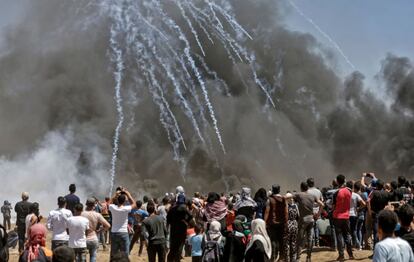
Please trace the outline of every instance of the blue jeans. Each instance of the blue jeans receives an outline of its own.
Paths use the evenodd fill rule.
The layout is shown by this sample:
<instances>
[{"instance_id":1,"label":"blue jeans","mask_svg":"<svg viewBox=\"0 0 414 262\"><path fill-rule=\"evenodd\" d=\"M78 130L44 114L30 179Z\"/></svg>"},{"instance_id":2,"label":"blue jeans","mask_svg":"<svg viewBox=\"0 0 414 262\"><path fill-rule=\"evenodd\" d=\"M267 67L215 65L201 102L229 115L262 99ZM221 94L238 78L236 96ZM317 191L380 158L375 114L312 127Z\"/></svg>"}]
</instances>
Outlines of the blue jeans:
<instances>
[{"instance_id":1,"label":"blue jeans","mask_svg":"<svg viewBox=\"0 0 414 262\"><path fill-rule=\"evenodd\" d=\"M127 255L128 257L129 253L129 249L130 243L129 235L127 232L123 233L113 233L112 231L111 236L111 257L119 252L121 252Z\"/></svg>"},{"instance_id":2,"label":"blue jeans","mask_svg":"<svg viewBox=\"0 0 414 262\"><path fill-rule=\"evenodd\" d=\"M356 216L350 216L350 224L352 240L352 244L357 248L359 249L361 246L358 235L358 227L357 229L358 217Z\"/></svg>"},{"instance_id":3,"label":"blue jeans","mask_svg":"<svg viewBox=\"0 0 414 262\"><path fill-rule=\"evenodd\" d=\"M96 262L98 247L99 249L99 241L95 240L91 240L93 241L87 241L87 247L90 257L90 262Z\"/></svg>"}]
</instances>

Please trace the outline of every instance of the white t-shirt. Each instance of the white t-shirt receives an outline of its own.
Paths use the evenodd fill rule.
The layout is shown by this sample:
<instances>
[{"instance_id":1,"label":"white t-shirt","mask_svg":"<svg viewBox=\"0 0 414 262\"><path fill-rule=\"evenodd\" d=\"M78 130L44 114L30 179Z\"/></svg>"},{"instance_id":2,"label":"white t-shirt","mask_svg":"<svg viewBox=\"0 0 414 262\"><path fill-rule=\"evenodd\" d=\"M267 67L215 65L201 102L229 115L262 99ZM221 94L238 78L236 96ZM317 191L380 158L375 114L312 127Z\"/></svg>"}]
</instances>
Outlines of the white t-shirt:
<instances>
[{"instance_id":1,"label":"white t-shirt","mask_svg":"<svg viewBox=\"0 0 414 262\"><path fill-rule=\"evenodd\" d=\"M358 203L362 201L362 197L358 194L354 192L352 192L351 202L349 215L354 217L358 215L357 212Z\"/></svg>"},{"instance_id":2,"label":"white t-shirt","mask_svg":"<svg viewBox=\"0 0 414 262\"><path fill-rule=\"evenodd\" d=\"M86 232L89 228L89 221L87 218L80 216L74 216L67 219L67 225L69 232L69 247L72 248L86 248Z\"/></svg>"},{"instance_id":3,"label":"white t-shirt","mask_svg":"<svg viewBox=\"0 0 414 262\"><path fill-rule=\"evenodd\" d=\"M373 262L414 262L414 256L411 247L408 242L398 237L394 238L387 238L377 243L374 251Z\"/></svg>"},{"instance_id":4,"label":"white t-shirt","mask_svg":"<svg viewBox=\"0 0 414 262\"><path fill-rule=\"evenodd\" d=\"M66 231L67 227L67 222L68 218L72 217L72 215L71 211L65 208L59 208L54 210L50 211L47 221L47 228L53 232L52 240L67 241L69 240L69 236Z\"/></svg>"},{"instance_id":5,"label":"white t-shirt","mask_svg":"<svg viewBox=\"0 0 414 262\"><path fill-rule=\"evenodd\" d=\"M125 206L119 207L116 205L112 204L108 207L111 212L112 216L112 225L111 232L116 233L128 233L128 215L132 209L131 206Z\"/></svg>"}]
</instances>

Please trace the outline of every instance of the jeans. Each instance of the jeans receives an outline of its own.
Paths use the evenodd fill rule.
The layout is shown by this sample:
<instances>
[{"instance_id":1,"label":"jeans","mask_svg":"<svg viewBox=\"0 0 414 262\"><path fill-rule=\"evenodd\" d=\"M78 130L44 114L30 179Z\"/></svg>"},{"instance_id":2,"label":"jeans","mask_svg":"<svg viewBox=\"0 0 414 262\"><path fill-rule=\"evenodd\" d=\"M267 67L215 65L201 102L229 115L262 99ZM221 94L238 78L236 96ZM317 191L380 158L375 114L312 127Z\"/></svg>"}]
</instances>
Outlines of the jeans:
<instances>
[{"instance_id":1,"label":"jeans","mask_svg":"<svg viewBox=\"0 0 414 262\"><path fill-rule=\"evenodd\" d=\"M304 242L306 241L307 247L307 257L311 258L312 249L313 245L312 240L313 242L313 229L314 223L313 218L304 220L303 221L303 217L299 223L298 239L297 248L297 259L299 259L302 247L304 246Z\"/></svg>"},{"instance_id":2,"label":"jeans","mask_svg":"<svg viewBox=\"0 0 414 262\"><path fill-rule=\"evenodd\" d=\"M344 258L344 240L349 256L351 257L353 256L351 240L351 235L350 224L348 219L334 219L334 223L336 232L336 235L338 247L339 256Z\"/></svg>"},{"instance_id":3,"label":"jeans","mask_svg":"<svg viewBox=\"0 0 414 262\"><path fill-rule=\"evenodd\" d=\"M320 233L317 221L321 220L319 219L317 220L315 220L314 223L313 231L314 233L315 245L318 246L319 246L319 243Z\"/></svg>"},{"instance_id":4,"label":"jeans","mask_svg":"<svg viewBox=\"0 0 414 262\"><path fill-rule=\"evenodd\" d=\"M75 255L75 261L78 262L86 262L86 248L73 248Z\"/></svg>"},{"instance_id":5,"label":"jeans","mask_svg":"<svg viewBox=\"0 0 414 262\"><path fill-rule=\"evenodd\" d=\"M156 257L158 254L158 262L165 262L165 258L166 252L165 244L148 244L147 250L148 254L148 261L151 262L156 262Z\"/></svg>"},{"instance_id":6,"label":"jeans","mask_svg":"<svg viewBox=\"0 0 414 262\"><path fill-rule=\"evenodd\" d=\"M129 234L126 232L122 233L111 233L111 257L112 257L119 252L121 252L127 255L128 257L129 253L129 244L130 246Z\"/></svg>"},{"instance_id":7,"label":"jeans","mask_svg":"<svg viewBox=\"0 0 414 262\"><path fill-rule=\"evenodd\" d=\"M364 217L359 217L358 219L356 228L357 238L359 242L359 247L362 248L364 240L363 242L363 233L364 221Z\"/></svg>"},{"instance_id":8,"label":"jeans","mask_svg":"<svg viewBox=\"0 0 414 262\"><path fill-rule=\"evenodd\" d=\"M350 216L350 228L352 236L352 242L353 246L354 246L359 249L361 247L360 242L358 236L357 228L358 218L357 216Z\"/></svg>"},{"instance_id":9,"label":"jeans","mask_svg":"<svg viewBox=\"0 0 414 262\"><path fill-rule=\"evenodd\" d=\"M272 249L272 256L271 261L275 261L279 254L279 258L284 258L283 250L284 244L283 246L284 229L284 225L285 224L282 223L278 224L274 224L269 226L268 229L268 233L271 241Z\"/></svg>"},{"instance_id":10,"label":"jeans","mask_svg":"<svg viewBox=\"0 0 414 262\"><path fill-rule=\"evenodd\" d=\"M330 231L332 246L332 248L336 250L337 248L337 241L335 227L333 220L333 218L329 218L330 227Z\"/></svg>"},{"instance_id":11,"label":"jeans","mask_svg":"<svg viewBox=\"0 0 414 262\"><path fill-rule=\"evenodd\" d=\"M54 251L57 247L64 246L68 246L68 241L62 240L52 240L52 251Z\"/></svg>"},{"instance_id":12,"label":"jeans","mask_svg":"<svg viewBox=\"0 0 414 262\"><path fill-rule=\"evenodd\" d=\"M97 252L99 248L99 241L97 240L93 240L89 241L88 239L87 243L87 247L89 254L90 258L90 262L96 262L97 254Z\"/></svg>"}]
</instances>

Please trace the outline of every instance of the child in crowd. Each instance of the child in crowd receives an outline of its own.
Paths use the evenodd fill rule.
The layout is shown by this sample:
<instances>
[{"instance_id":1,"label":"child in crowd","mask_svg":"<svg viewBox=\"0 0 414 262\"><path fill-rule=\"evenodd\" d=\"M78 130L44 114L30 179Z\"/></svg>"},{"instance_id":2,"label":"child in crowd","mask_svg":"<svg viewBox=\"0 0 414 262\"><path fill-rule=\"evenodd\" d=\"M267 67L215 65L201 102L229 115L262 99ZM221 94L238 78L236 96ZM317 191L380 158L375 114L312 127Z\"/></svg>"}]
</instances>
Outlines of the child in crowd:
<instances>
[{"instance_id":1,"label":"child in crowd","mask_svg":"<svg viewBox=\"0 0 414 262\"><path fill-rule=\"evenodd\" d=\"M203 238L203 229L202 225L198 224L197 224L194 229L195 231L195 235L191 237L189 243L191 247L191 250L192 262L197 262L201 261L202 255L202 246L201 246Z\"/></svg>"}]
</instances>

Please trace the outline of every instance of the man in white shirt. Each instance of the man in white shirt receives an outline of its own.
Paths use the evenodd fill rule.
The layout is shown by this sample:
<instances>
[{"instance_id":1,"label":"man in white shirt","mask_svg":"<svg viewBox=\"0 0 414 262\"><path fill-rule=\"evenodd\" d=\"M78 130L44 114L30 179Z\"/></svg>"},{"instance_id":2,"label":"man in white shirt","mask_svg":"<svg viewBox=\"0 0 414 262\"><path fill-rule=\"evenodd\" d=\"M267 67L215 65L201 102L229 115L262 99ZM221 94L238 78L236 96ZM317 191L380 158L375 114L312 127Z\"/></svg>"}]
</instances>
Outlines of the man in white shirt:
<instances>
[{"instance_id":1,"label":"man in white shirt","mask_svg":"<svg viewBox=\"0 0 414 262\"><path fill-rule=\"evenodd\" d=\"M393 211L389 210L382 210L378 216L378 236L380 240L375 246L373 260L373 262L414 262L414 257L413 252L410 245L404 240L398 237L395 237L394 231L398 221L397 215Z\"/></svg>"},{"instance_id":2,"label":"man in white shirt","mask_svg":"<svg viewBox=\"0 0 414 262\"><path fill-rule=\"evenodd\" d=\"M90 262L96 262L98 247L99 249L99 242L97 232L99 223L103 228L99 230L107 230L110 228L110 224L107 222L101 214L95 211L96 202L96 198L88 198L86 202L86 210L81 215L89 220L89 225L90 229L87 233L87 247L90 257Z\"/></svg>"},{"instance_id":3,"label":"man in white shirt","mask_svg":"<svg viewBox=\"0 0 414 262\"><path fill-rule=\"evenodd\" d=\"M121 252L128 257L129 251L130 241L128 231L128 215L131 211L131 210L136 208L136 204L134 200L131 195L125 188L119 187L113 197L109 206L112 216L111 241L111 258ZM126 205L125 206L127 199L130 205Z\"/></svg>"},{"instance_id":4,"label":"man in white shirt","mask_svg":"<svg viewBox=\"0 0 414 262\"><path fill-rule=\"evenodd\" d=\"M54 210L50 211L47 221L47 228L53 232L52 241L52 251L58 247L63 245L68 246L69 236L67 233L67 219L72 217L72 212L66 208L66 199L61 196L58 198L58 208Z\"/></svg>"},{"instance_id":5,"label":"man in white shirt","mask_svg":"<svg viewBox=\"0 0 414 262\"><path fill-rule=\"evenodd\" d=\"M86 250L87 246L86 239L86 234L89 229L89 220L86 218L81 216L83 209L83 205L79 203L75 205L74 211L75 212L73 217L68 218L67 223L69 234L69 247L75 251L76 262L86 262Z\"/></svg>"}]
</instances>

